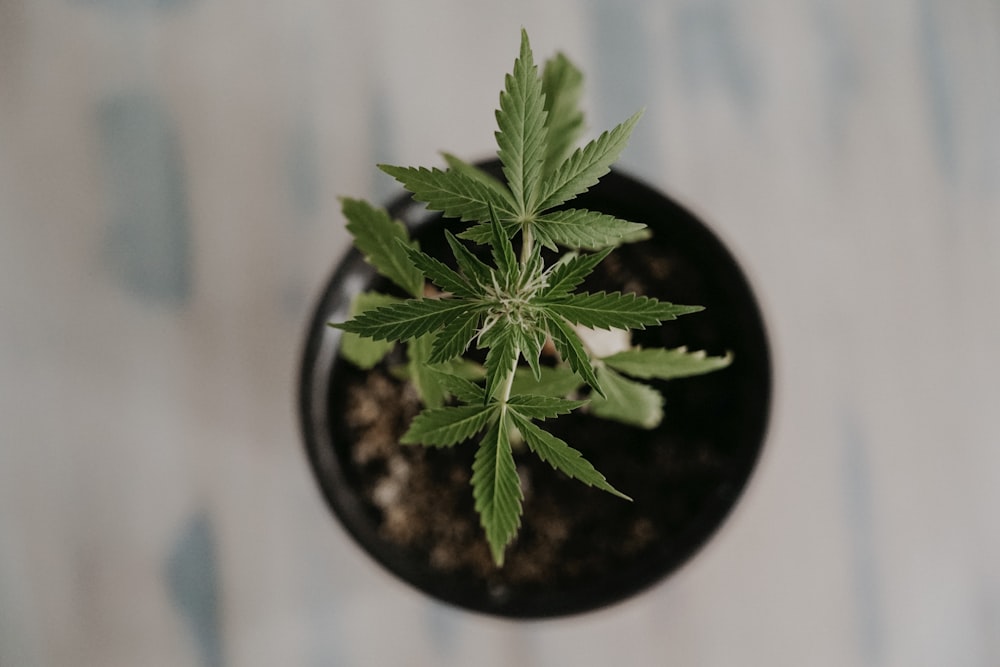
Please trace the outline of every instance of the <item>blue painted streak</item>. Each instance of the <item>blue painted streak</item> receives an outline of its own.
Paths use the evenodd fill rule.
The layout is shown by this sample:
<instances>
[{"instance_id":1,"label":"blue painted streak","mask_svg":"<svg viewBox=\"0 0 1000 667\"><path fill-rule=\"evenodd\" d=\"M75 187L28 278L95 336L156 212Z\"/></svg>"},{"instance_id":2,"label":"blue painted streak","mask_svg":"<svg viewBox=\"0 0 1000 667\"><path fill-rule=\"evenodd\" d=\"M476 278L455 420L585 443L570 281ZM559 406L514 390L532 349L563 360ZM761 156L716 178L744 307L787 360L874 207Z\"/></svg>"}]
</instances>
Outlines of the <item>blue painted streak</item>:
<instances>
[{"instance_id":1,"label":"blue painted streak","mask_svg":"<svg viewBox=\"0 0 1000 667\"><path fill-rule=\"evenodd\" d=\"M714 86L726 92L746 111L750 110L756 105L759 95L759 88L750 51L741 34L736 9L739 5L732 0L695 0L681 5L678 11L674 41L678 46L683 80L691 92L701 92L704 88Z\"/></svg>"},{"instance_id":2,"label":"blue painted streak","mask_svg":"<svg viewBox=\"0 0 1000 667\"><path fill-rule=\"evenodd\" d=\"M824 108L831 142L835 148L843 148L847 127L847 114L861 89L862 69L851 35L846 25L843 5L832 0L816 0L812 13L812 22L817 34L816 42L819 49L820 63L824 86Z\"/></svg>"},{"instance_id":3,"label":"blue painted streak","mask_svg":"<svg viewBox=\"0 0 1000 667\"><path fill-rule=\"evenodd\" d=\"M660 65L651 49L649 32L641 10L623 11L619 4L592 0L588 3L589 29L593 51L597 54L593 77L586 73L585 85L592 91L597 104L598 127L588 120L590 135L585 140L624 121L648 103L651 99L652 77L656 76ZM662 162L655 152L655 143L640 140L648 131L646 125L656 121L647 116L636 128L633 140L626 149L629 160L640 168L652 171L662 167Z\"/></svg>"},{"instance_id":4,"label":"blue painted streak","mask_svg":"<svg viewBox=\"0 0 1000 667\"><path fill-rule=\"evenodd\" d=\"M955 104L956 100L955 81L952 74L953 64L948 54L948 47L936 14L935 3L931 0L919 0L919 38L920 54L926 79L927 103L930 111L931 135L937 159L944 174L951 179L957 176L957 141L955 125Z\"/></svg>"},{"instance_id":5,"label":"blue painted streak","mask_svg":"<svg viewBox=\"0 0 1000 667\"><path fill-rule=\"evenodd\" d=\"M196 0L75 0L78 4L106 9L122 14L130 14L135 12L154 11L171 11L185 9L196 4Z\"/></svg>"},{"instance_id":6,"label":"blue painted streak","mask_svg":"<svg viewBox=\"0 0 1000 667\"><path fill-rule=\"evenodd\" d=\"M873 506L873 496L869 466L866 453L867 442L855 418L850 416L843 420L843 474L845 482L846 514L849 532L851 565L854 577L857 631L864 665L881 664L883 649L882 605L879 594L875 537L876 533L872 518Z\"/></svg>"},{"instance_id":7,"label":"blue painted streak","mask_svg":"<svg viewBox=\"0 0 1000 667\"><path fill-rule=\"evenodd\" d=\"M190 221L180 149L172 123L158 101L150 95L140 92L131 92L107 98L99 107L99 134L105 167L109 180L112 219L106 248L108 263L126 286L145 300L173 305L183 304L192 292Z\"/></svg>"},{"instance_id":8,"label":"blue painted streak","mask_svg":"<svg viewBox=\"0 0 1000 667\"><path fill-rule=\"evenodd\" d=\"M195 639L203 664L207 667L224 667L218 567L215 538L209 518L206 513L200 512L193 515L184 527L169 556L165 570L165 579L173 603L187 622Z\"/></svg>"}]
</instances>

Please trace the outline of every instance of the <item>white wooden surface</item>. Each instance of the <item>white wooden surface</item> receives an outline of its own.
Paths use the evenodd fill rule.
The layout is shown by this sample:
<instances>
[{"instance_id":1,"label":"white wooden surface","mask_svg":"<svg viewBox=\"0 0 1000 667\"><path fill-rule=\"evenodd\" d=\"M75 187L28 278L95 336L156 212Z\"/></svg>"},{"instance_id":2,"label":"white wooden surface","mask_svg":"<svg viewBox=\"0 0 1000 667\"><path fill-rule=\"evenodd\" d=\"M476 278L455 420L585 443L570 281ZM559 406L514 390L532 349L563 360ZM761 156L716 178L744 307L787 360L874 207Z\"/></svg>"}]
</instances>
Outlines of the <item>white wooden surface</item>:
<instances>
[{"instance_id":1,"label":"white wooden surface","mask_svg":"<svg viewBox=\"0 0 1000 667\"><path fill-rule=\"evenodd\" d=\"M1000 361L1000 4L987 0L757 0L422 2L167 0L10 0L0 3L0 666L26 666L608 665L1000 665ZM678 197L710 221L741 259L760 293L776 350L777 392L769 447L742 505L709 548L676 576L647 595L600 613L553 622L518 624L469 615L424 599L368 563L327 515L301 453L293 410L296 365L309 307L345 244L336 196L386 197L394 188L373 163L427 164L442 148L473 159L489 155L497 93L524 25L540 58L562 48L587 71L589 124L595 133L647 107L622 166Z\"/></svg>"}]
</instances>

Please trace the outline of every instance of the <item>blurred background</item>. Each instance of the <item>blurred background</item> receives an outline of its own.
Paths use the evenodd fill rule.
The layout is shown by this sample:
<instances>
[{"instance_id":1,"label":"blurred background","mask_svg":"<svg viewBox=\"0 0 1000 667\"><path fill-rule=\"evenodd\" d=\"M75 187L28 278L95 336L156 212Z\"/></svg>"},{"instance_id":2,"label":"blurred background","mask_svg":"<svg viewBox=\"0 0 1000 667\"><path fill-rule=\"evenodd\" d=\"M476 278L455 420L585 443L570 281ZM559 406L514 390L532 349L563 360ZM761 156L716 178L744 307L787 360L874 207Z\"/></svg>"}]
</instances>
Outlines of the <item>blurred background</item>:
<instances>
[{"instance_id":1,"label":"blurred background","mask_svg":"<svg viewBox=\"0 0 1000 667\"><path fill-rule=\"evenodd\" d=\"M1000 361L1000 5L994 0L706 0L509 2L292 0L254 5L226 0L0 0L0 663L3 667L493 665L999 665L1000 661ZM362 555L328 514L306 466L293 409L297 366L310 309L346 245L337 195L387 199L397 188L373 164L439 164L440 149L474 160L491 156L497 94L517 52L521 26L528 28L538 61L563 50L587 73L586 111L592 136L646 107L621 167L681 200L707 220L742 261L762 301L774 348L777 387L768 448L742 503L714 541L680 572L647 594L595 614L538 623L507 623L441 606L392 579Z\"/></svg>"}]
</instances>

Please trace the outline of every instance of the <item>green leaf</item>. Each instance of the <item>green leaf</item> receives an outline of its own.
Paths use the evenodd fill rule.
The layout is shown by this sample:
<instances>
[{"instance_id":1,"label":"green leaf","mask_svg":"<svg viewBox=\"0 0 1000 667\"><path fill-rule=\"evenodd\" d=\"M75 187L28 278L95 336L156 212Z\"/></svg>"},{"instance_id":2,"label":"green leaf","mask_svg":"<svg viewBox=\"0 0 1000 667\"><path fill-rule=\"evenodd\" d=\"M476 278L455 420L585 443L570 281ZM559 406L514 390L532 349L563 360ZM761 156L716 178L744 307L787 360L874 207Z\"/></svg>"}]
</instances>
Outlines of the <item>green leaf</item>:
<instances>
[{"instance_id":1,"label":"green leaf","mask_svg":"<svg viewBox=\"0 0 1000 667\"><path fill-rule=\"evenodd\" d=\"M500 320L480 339L480 347L489 346L484 365L486 372L485 400L493 397L496 391L513 370L519 355L519 350L517 346L517 335L514 327L504 320Z\"/></svg>"},{"instance_id":2,"label":"green leaf","mask_svg":"<svg viewBox=\"0 0 1000 667\"><path fill-rule=\"evenodd\" d=\"M413 264L422 271L424 275L445 292L449 292L458 296L473 298L481 296L482 292L471 284L463 277L442 262L414 248L405 247L405 251Z\"/></svg>"},{"instance_id":3,"label":"green leaf","mask_svg":"<svg viewBox=\"0 0 1000 667\"><path fill-rule=\"evenodd\" d=\"M529 394L538 395L560 397L568 396L580 388L583 383L578 375L566 366L560 366L552 367L542 366L537 380L527 368L517 368L512 388L512 394L517 395Z\"/></svg>"},{"instance_id":4,"label":"green leaf","mask_svg":"<svg viewBox=\"0 0 1000 667\"><path fill-rule=\"evenodd\" d=\"M543 329L533 329L529 330L520 330L518 338L518 346L522 355L525 359L535 377L540 377L541 367L539 361L540 355L547 338L547 332Z\"/></svg>"},{"instance_id":5,"label":"green leaf","mask_svg":"<svg viewBox=\"0 0 1000 667\"><path fill-rule=\"evenodd\" d=\"M376 270L413 296L421 296L424 282L422 273L409 261L406 252L394 241L396 240L408 247L417 247L410 239L407 230L400 222L394 221L384 209L377 208L362 200L341 198L342 212L348 221L346 227L354 239L354 244Z\"/></svg>"},{"instance_id":6,"label":"green leaf","mask_svg":"<svg viewBox=\"0 0 1000 667\"><path fill-rule=\"evenodd\" d=\"M541 80L534 62L526 30L522 30L519 56L515 61L512 73L505 76L505 89L500 95L500 106L495 115L499 130L496 134L499 157L519 214L525 215L533 208L541 175L542 164L545 157L546 136L545 113Z\"/></svg>"},{"instance_id":7,"label":"green leaf","mask_svg":"<svg viewBox=\"0 0 1000 667\"><path fill-rule=\"evenodd\" d=\"M544 297L556 297L569 294L591 273L598 264L610 254L613 248L606 248L603 250L595 253L584 255L571 255L554 265L549 274L546 287L543 293Z\"/></svg>"},{"instance_id":8,"label":"green leaf","mask_svg":"<svg viewBox=\"0 0 1000 667\"><path fill-rule=\"evenodd\" d=\"M482 223L471 227L458 234L458 237L479 244L487 244L492 242L492 227L490 223ZM514 220L501 220L501 224L504 232L508 238L513 238L521 228L521 224Z\"/></svg>"},{"instance_id":9,"label":"green leaf","mask_svg":"<svg viewBox=\"0 0 1000 667\"><path fill-rule=\"evenodd\" d=\"M480 443L474 458L471 480L476 510L479 514L494 560L498 566L502 566L507 545L511 542L520 524L522 494L510 443L509 424L505 413L501 412L499 418L490 426Z\"/></svg>"},{"instance_id":10,"label":"green leaf","mask_svg":"<svg viewBox=\"0 0 1000 667\"><path fill-rule=\"evenodd\" d=\"M575 449L559 438L543 430L518 411L512 409L511 416L514 424L520 431L529 448L544 461L568 476L627 500L632 500L610 485L604 476L599 472Z\"/></svg>"},{"instance_id":11,"label":"green leaf","mask_svg":"<svg viewBox=\"0 0 1000 667\"><path fill-rule=\"evenodd\" d=\"M560 356L569 364L570 368L598 393L604 395L594 369L578 335L563 320L558 317L547 315L545 319L549 334Z\"/></svg>"},{"instance_id":12,"label":"green leaf","mask_svg":"<svg viewBox=\"0 0 1000 667\"><path fill-rule=\"evenodd\" d=\"M395 345L395 341L377 341L349 332L343 332L340 344L340 354L348 360L363 369L371 369L389 353ZM361 313L383 306L401 302L398 298L388 295L372 292L364 292L358 294L351 303L350 316L354 317Z\"/></svg>"},{"instance_id":13,"label":"green leaf","mask_svg":"<svg viewBox=\"0 0 1000 667\"><path fill-rule=\"evenodd\" d=\"M400 303L387 305L364 313L344 323L331 325L338 328L377 340L408 340L438 330L453 319L467 314L475 310L478 305L463 299L445 298L441 299L410 299Z\"/></svg>"},{"instance_id":14,"label":"green leaf","mask_svg":"<svg viewBox=\"0 0 1000 667\"><path fill-rule=\"evenodd\" d=\"M465 405L424 410L413 419L409 428L399 441L403 444L418 444L442 447L448 447L469 439L481 431L497 411L496 406Z\"/></svg>"},{"instance_id":15,"label":"green leaf","mask_svg":"<svg viewBox=\"0 0 1000 667\"><path fill-rule=\"evenodd\" d=\"M547 113L548 136L547 147L543 167L544 173L549 174L570 154L583 129L584 117L579 105L582 94L583 75L564 54L558 53L546 62L542 74L542 87L545 98L545 109Z\"/></svg>"},{"instance_id":16,"label":"green leaf","mask_svg":"<svg viewBox=\"0 0 1000 667\"><path fill-rule=\"evenodd\" d=\"M658 324L663 321L676 319L677 316L702 310L701 306L683 306L661 301L648 297L629 294L597 292L566 295L558 298L542 298L537 301L552 312L561 316L573 324L594 328L609 329L633 329Z\"/></svg>"},{"instance_id":17,"label":"green leaf","mask_svg":"<svg viewBox=\"0 0 1000 667\"><path fill-rule=\"evenodd\" d=\"M581 401L567 400L562 398L530 394L528 395L516 395L511 397L508 402L509 407L527 418L544 420L566 414L584 405L588 401Z\"/></svg>"},{"instance_id":18,"label":"green leaf","mask_svg":"<svg viewBox=\"0 0 1000 667\"><path fill-rule=\"evenodd\" d=\"M602 365L597 372L606 395L602 398L598 397L591 400L590 408L596 416L647 429L655 428L663 418L663 396L657 391L648 385L631 380Z\"/></svg>"},{"instance_id":19,"label":"green leaf","mask_svg":"<svg viewBox=\"0 0 1000 667\"><path fill-rule=\"evenodd\" d=\"M484 389L468 379L449 372L436 370L432 368L431 371L437 379L438 383L442 388L460 401L467 403L484 403Z\"/></svg>"},{"instance_id":20,"label":"green leaf","mask_svg":"<svg viewBox=\"0 0 1000 667\"><path fill-rule=\"evenodd\" d=\"M447 361L463 354L476 334L478 329L481 313L476 310L456 317L442 327L438 332L435 338L430 357L430 363L441 363Z\"/></svg>"},{"instance_id":21,"label":"green leaf","mask_svg":"<svg viewBox=\"0 0 1000 667\"><path fill-rule=\"evenodd\" d=\"M688 351L686 346L672 349L658 348L644 349L639 347L617 353L603 359L604 363L617 370L633 377L647 379L669 379L693 376L708 373L729 366L733 358L731 353L721 356L708 356L705 351Z\"/></svg>"},{"instance_id":22,"label":"green leaf","mask_svg":"<svg viewBox=\"0 0 1000 667\"><path fill-rule=\"evenodd\" d=\"M491 240L494 262L503 280L503 285L508 286L513 285L518 272L518 265L516 256L509 238L504 232L492 206L490 210L491 232Z\"/></svg>"},{"instance_id":23,"label":"green leaf","mask_svg":"<svg viewBox=\"0 0 1000 667\"><path fill-rule=\"evenodd\" d=\"M446 397L446 391L440 381L441 372L436 372L430 361L433 345L436 337L434 333L416 337L406 347L408 362L406 368L407 374L425 406L429 408L437 408L442 406Z\"/></svg>"},{"instance_id":24,"label":"green leaf","mask_svg":"<svg viewBox=\"0 0 1000 667\"><path fill-rule=\"evenodd\" d=\"M467 248L450 232L445 229L445 236L455 258L459 268L468 280L481 287L492 287L492 269L477 257Z\"/></svg>"},{"instance_id":25,"label":"green leaf","mask_svg":"<svg viewBox=\"0 0 1000 667\"><path fill-rule=\"evenodd\" d=\"M537 218L531 224L537 240L544 245L551 248L557 245L574 249L597 249L618 246L627 239L645 229L645 225L622 220L613 216L582 209L570 209L550 213Z\"/></svg>"},{"instance_id":26,"label":"green leaf","mask_svg":"<svg viewBox=\"0 0 1000 667\"><path fill-rule=\"evenodd\" d=\"M633 128L642 114L641 111L613 129L605 132L581 149L577 149L542 185L542 196L536 210L545 210L559 205L586 191L607 173L627 143Z\"/></svg>"},{"instance_id":27,"label":"green leaf","mask_svg":"<svg viewBox=\"0 0 1000 667\"><path fill-rule=\"evenodd\" d=\"M510 209L516 208L516 204L510 191L506 184L489 173L477 166L468 163L453 155L445 152L443 155L450 169L469 177L482 183L494 191L498 198L507 202Z\"/></svg>"},{"instance_id":28,"label":"green leaf","mask_svg":"<svg viewBox=\"0 0 1000 667\"><path fill-rule=\"evenodd\" d=\"M509 218L516 217L509 201L496 193L493 189L476 179L470 177L459 171L449 170L403 167L388 165L379 165L380 169L397 179L418 201L425 202L430 210L441 211L446 217L460 219L464 221L483 221L488 219L490 204L494 206L502 217Z\"/></svg>"}]
</instances>

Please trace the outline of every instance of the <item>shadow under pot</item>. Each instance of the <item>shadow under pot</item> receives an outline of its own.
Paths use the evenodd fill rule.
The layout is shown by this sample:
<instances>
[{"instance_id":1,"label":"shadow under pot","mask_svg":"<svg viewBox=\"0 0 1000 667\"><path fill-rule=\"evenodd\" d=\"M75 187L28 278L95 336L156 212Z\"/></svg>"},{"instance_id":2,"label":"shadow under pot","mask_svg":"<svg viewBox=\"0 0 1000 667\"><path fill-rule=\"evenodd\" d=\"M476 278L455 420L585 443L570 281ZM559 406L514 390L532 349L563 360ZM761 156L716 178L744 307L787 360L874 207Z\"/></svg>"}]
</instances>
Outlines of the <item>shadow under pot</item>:
<instances>
[{"instance_id":1,"label":"shadow under pot","mask_svg":"<svg viewBox=\"0 0 1000 667\"><path fill-rule=\"evenodd\" d=\"M301 368L299 404L302 433L314 475L332 512L361 547L390 572L434 598L476 612L521 619L561 616L595 609L629 598L671 574L706 544L736 504L756 464L764 442L771 390L771 368L764 324L752 291L734 258L706 226L677 203L615 169L572 204L586 208L647 225L653 235L647 240L622 246L602 262L582 287L586 290L635 292L675 303L704 305L706 310L633 333L633 342L648 347L703 349L714 355L734 353L731 366L702 376L652 383L665 396L665 418L650 431L598 418L580 411L546 422L546 429L580 451L614 486L634 499L628 502L568 478L530 453L514 454L525 495L521 527L501 569L494 565L474 507L470 478L475 445L470 442L443 449L398 444L398 440L422 406L413 387L392 371L392 356L368 372L338 356L340 332L326 323L346 320L351 300L360 291L393 292L393 285L377 275L354 248L341 261L320 300L310 325ZM425 252L450 261L442 231L449 222L403 195L389 205L389 213L406 224ZM497 173L500 167L495 161L482 166ZM403 360L397 345L396 366Z\"/></svg>"}]
</instances>

